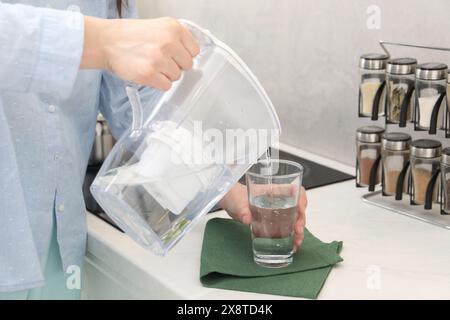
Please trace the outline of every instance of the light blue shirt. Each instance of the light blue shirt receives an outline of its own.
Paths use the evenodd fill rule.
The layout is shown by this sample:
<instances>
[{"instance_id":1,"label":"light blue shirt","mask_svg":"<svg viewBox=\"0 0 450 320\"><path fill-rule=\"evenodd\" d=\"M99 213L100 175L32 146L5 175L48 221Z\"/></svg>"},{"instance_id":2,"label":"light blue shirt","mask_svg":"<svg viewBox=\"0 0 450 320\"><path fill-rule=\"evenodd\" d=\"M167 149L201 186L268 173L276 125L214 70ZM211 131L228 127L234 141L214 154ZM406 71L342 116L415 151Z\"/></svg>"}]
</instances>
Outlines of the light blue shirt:
<instances>
[{"instance_id":1,"label":"light blue shirt","mask_svg":"<svg viewBox=\"0 0 450 320\"><path fill-rule=\"evenodd\" d=\"M116 0L57 0L30 1L4 1L0 3L0 291L15 291L43 285L44 281L40 266L40 260L45 254L50 242L53 211L56 212L57 237L64 268L74 265L81 266L84 258L86 242L86 222L82 186L93 139L97 114L99 109L107 119L116 138L129 126L131 112L125 92L125 83L108 73L95 70L78 71L82 53L84 27L82 14L107 18L117 17ZM135 3L129 0L122 16L135 16ZM8 4L17 2L24 4Z\"/></svg>"}]
</instances>

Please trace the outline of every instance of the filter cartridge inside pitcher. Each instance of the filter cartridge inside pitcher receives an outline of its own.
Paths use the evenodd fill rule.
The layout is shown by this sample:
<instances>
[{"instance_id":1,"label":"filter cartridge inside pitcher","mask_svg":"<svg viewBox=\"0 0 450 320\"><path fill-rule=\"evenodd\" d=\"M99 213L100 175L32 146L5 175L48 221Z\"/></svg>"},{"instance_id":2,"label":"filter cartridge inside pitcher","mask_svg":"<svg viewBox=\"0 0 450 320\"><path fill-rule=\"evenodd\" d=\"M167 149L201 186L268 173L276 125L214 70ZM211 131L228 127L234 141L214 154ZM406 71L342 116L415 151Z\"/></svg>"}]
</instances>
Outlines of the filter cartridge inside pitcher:
<instances>
[{"instance_id":1,"label":"filter cartridge inside pitcher","mask_svg":"<svg viewBox=\"0 0 450 320\"><path fill-rule=\"evenodd\" d=\"M196 159L205 159L203 152L202 142L199 137L194 137L192 131L183 126L177 126L174 122L166 121L158 124L158 130L146 138L147 144L143 150L137 163L113 169L110 173L101 178L112 188L116 185L140 185L147 190L162 207L175 214L180 214L198 193L207 189L216 176L221 170L219 164L196 162Z\"/></svg>"}]
</instances>

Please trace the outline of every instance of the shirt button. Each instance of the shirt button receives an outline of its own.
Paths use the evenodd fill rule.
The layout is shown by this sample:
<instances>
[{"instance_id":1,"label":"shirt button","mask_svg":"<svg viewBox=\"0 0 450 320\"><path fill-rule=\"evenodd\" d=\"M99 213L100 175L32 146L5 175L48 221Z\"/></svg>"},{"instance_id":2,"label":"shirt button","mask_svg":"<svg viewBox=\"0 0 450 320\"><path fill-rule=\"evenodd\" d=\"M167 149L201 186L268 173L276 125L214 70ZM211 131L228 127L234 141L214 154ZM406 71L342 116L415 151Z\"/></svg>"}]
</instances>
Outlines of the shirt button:
<instances>
[{"instance_id":1,"label":"shirt button","mask_svg":"<svg viewBox=\"0 0 450 320\"><path fill-rule=\"evenodd\" d=\"M58 212L62 213L63 211L64 213L65 207L64 209L64 204L60 204L58 207Z\"/></svg>"},{"instance_id":2,"label":"shirt button","mask_svg":"<svg viewBox=\"0 0 450 320\"><path fill-rule=\"evenodd\" d=\"M54 113L56 110L56 106L54 105L49 105L48 110L50 113Z\"/></svg>"}]
</instances>

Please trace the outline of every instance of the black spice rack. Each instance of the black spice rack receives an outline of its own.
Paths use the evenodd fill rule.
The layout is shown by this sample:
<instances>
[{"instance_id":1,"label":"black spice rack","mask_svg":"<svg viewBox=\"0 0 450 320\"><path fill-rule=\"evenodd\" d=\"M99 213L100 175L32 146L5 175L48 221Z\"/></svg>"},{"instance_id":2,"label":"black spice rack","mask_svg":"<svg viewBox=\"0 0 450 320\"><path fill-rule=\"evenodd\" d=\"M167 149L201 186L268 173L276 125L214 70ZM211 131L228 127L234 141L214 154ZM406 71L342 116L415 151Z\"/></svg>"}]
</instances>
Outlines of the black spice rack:
<instances>
[{"instance_id":1,"label":"black spice rack","mask_svg":"<svg viewBox=\"0 0 450 320\"><path fill-rule=\"evenodd\" d=\"M362 200L368 204L383 208L393 212L413 218L424 222L450 230L450 215L446 215L442 214L441 207L435 202L431 208L425 209L423 205L414 205L410 203L409 195L403 195L403 197L389 196L383 196L382 191L374 191L374 186L369 186L370 192L362 196ZM416 126L406 126L402 121L396 127L404 130L409 130L412 136L416 136L419 134L432 134L434 139L440 141L443 146L450 146L450 136L449 105L445 102L444 120L445 124L443 130L427 132L418 132ZM450 48L426 46L393 42L386 42L380 40L379 44L384 52L390 57L392 56L385 46L396 46L420 49L450 52ZM398 130L392 130L394 125L385 121L384 126L387 132L396 131ZM372 116L371 120L378 120L377 116ZM440 196L442 202L442 186Z\"/></svg>"}]
</instances>

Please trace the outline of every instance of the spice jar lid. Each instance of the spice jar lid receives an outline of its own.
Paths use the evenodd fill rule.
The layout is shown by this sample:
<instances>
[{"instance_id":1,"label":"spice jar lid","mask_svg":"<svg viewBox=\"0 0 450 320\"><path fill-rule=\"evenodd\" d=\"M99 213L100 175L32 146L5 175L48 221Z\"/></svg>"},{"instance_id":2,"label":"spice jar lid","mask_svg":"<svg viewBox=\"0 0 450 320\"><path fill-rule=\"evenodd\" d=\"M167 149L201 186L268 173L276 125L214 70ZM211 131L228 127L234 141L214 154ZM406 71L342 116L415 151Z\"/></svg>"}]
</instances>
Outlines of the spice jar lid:
<instances>
[{"instance_id":1,"label":"spice jar lid","mask_svg":"<svg viewBox=\"0 0 450 320\"><path fill-rule=\"evenodd\" d=\"M444 148L442 151L441 161L443 164L450 165L450 147L446 147L448 148Z\"/></svg>"},{"instance_id":2,"label":"spice jar lid","mask_svg":"<svg viewBox=\"0 0 450 320\"><path fill-rule=\"evenodd\" d=\"M365 126L357 129L357 133L356 138L357 140L362 142L373 143L380 142L381 140L381 136L385 129L377 126Z\"/></svg>"},{"instance_id":3,"label":"spice jar lid","mask_svg":"<svg viewBox=\"0 0 450 320\"><path fill-rule=\"evenodd\" d=\"M385 54L371 53L369 54L365 54L360 57L359 66L361 68L365 69L378 70L382 70L386 68L386 63L389 57Z\"/></svg>"},{"instance_id":4,"label":"spice jar lid","mask_svg":"<svg viewBox=\"0 0 450 320\"><path fill-rule=\"evenodd\" d=\"M439 157L441 154L441 146L442 146L440 142L436 140L426 139L420 139L413 141L411 145L411 155L416 157L423 158L432 158Z\"/></svg>"},{"instance_id":5,"label":"spice jar lid","mask_svg":"<svg viewBox=\"0 0 450 320\"><path fill-rule=\"evenodd\" d=\"M416 68L417 62L417 60L413 58L405 57L403 58L398 58L387 61L386 72L392 74L404 75L409 74L414 74Z\"/></svg>"},{"instance_id":6,"label":"spice jar lid","mask_svg":"<svg viewBox=\"0 0 450 320\"><path fill-rule=\"evenodd\" d=\"M425 63L417 65L416 70L416 78L424 80L439 80L446 79L447 77L448 70L447 69L447 65L442 63Z\"/></svg>"},{"instance_id":7,"label":"spice jar lid","mask_svg":"<svg viewBox=\"0 0 450 320\"><path fill-rule=\"evenodd\" d=\"M391 150L396 151L408 150L410 148L411 142L411 137L409 134L398 132L390 132L392 133L387 133L383 134L382 139L382 145L383 149Z\"/></svg>"}]
</instances>

